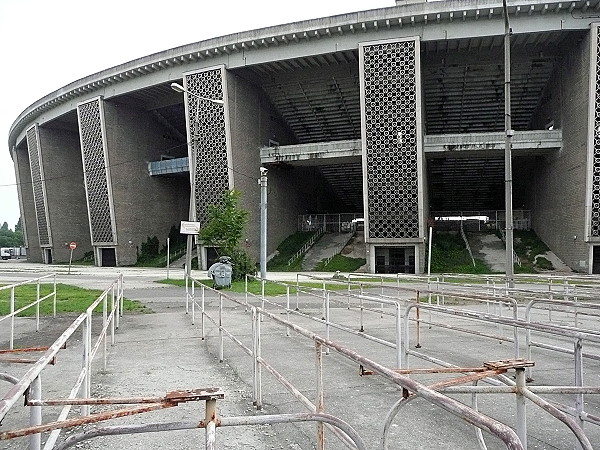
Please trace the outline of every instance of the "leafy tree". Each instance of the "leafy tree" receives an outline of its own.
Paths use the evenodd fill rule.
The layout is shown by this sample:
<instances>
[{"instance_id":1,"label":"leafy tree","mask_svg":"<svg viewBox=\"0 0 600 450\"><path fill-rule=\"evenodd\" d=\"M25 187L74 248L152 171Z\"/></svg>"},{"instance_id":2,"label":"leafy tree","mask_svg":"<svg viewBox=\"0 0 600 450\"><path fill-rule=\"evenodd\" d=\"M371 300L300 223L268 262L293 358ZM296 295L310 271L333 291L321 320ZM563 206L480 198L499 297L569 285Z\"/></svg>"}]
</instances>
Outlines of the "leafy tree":
<instances>
[{"instance_id":1,"label":"leafy tree","mask_svg":"<svg viewBox=\"0 0 600 450\"><path fill-rule=\"evenodd\" d=\"M23 232L15 227L15 231L10 230L6 221L0 227L0 247L19 247L24 245Z\"/></svg>"},{"instance_id":2,"label":"leafy tree","mask_svg":"<svg viewBox=\"0 0 600 450\"><path fill-rule=\"evenodd\" d=\"M20 216L16 225L15 223L14 232L22 231L23 229L22 224L22 220Z\"/></svg>"},{"instance_id":3,"label":"leafy tree","mask_svg":"<svg viewBox=\"0 0 600 450\"><path fill-rule=\"evenodd\" d=\"M233 271L233 279L236 280L242 279L246 274L252 274L256 273L256 264L244 249L240 245L244 230L248 220L248 212L239 207L239 202L241 197L241 193L234 190L225 192L221 203L217 204L209 205L207 213L208 217L208 222L201 230L199 234L200 238L207 244L212 246L219 247L222 255L226 255L232 257Z\"/></svg>"},{"instance_id":4,"label":"leafy tree","mask_svg":"<svg viewBox=\"0 0 600 450\"><path fill-rule=\"evenodd\" d=\"M1 231L7 231L9 230L8 225L9 224L5 221L0 228Z\"/></svg>"}]
</instances>

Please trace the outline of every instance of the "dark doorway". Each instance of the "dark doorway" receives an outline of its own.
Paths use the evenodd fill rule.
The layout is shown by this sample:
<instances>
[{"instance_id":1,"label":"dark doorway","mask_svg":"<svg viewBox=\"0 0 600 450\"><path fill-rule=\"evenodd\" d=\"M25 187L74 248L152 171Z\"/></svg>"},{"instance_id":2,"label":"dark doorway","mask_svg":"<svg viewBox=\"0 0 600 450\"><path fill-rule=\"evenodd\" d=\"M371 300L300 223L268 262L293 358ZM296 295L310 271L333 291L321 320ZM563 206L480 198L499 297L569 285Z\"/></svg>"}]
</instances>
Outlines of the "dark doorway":
<instances>
[{"instance_id":1,"label":"dark doorway","mask_svg":"<svg viewBox=\"0 0 600 450\"><path fill-rule=\"evenodd\" d=\"M593 246L593 251L592 270L592 274L600 274L600 246Z\"/></svg>"},{"instance_id":2,"label":"dark doorway","mask_svg":"<svg viewBox=\"0 0 600 450\"><path fill-rule=\"evenodd\" d=\"M101 251L101 266L106 267L115 267L116 265L116 253L115 248L102 248Z\"/></svg>"},{"instance_id":3,"label":"dark doorway","mask_svg":"<svg viewBox=\"0 0 600 450\"><path fill-rule=\"evenodd\" d=\"M375 247L375 260L376 264L375 271L377 273L415 273L415 251L414 247Z\"/></svg>"},{"instance_id":4,"label":"dark doorway","mask_svg":"<svg viewBox=\"0 0 600 450\"><path fill-rule=\"evenodd\" d=\"M52 250L53 249L45 249L45 259L46 264L51 264L53 263Z\"/></svg>"}]
</instances>

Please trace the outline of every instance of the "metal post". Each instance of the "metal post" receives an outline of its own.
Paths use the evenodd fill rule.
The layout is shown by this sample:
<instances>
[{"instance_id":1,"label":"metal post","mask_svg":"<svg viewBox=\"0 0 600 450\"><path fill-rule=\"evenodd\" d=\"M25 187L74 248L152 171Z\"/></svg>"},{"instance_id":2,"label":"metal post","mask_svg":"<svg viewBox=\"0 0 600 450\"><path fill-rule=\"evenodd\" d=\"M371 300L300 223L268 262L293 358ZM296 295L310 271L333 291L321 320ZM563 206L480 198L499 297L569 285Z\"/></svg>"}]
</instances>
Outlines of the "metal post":
<instances>
[{"instance_id":1,"label":"metal post","mask_svg":"<svg viewBox=\"0 0 600 450\"><path fill-rule=\"evenodd\" d=\"M575 387L583 387L583 360L582 341L581 339L577 339L574 344L575 375ZM575 400L575 405L576 413L575 420L580 427L583 427L583 422L582 417L584 410L584 399L582 393L577 393ZM575 448L578 449L582 448L580 441L576 440Z\"/></svg>"},{"instance_id":2,"label":"metal post","mask_svg":"<svg viewBox=\"0 0 600 450\"><path fill-rule=\"evenodd\" d=\"M14 332L15 318L14 314L15 308L15 288L13 287L11 288L10 305L11 322L10 333L10 339L9 346L10 350L14 349Z\"/></svg>"},{"instance_id":3,"label":"metal post","mask_svg":"<svg viewBox=\"0 0 600 450\"><path fill-rule=\"evenodd\" d=\"M170 239L168 236L167 241L167 258L166 262L167 274L167 281L169 278L170 260Z\"/></svg>"},{"instance_id":4,"label":"metal post","mask_svg":"<svg viewBox=\"0 0 600 450\"><path fill-rule=\"evenodd\" d=\"M526 408L526 397L522 394L523 390L527 389L525 382L525 368L520 367L516 369L516 432L520 440L524 450L527 450L527 431Z\"/></svg>"},{"instance_id":5,"label":"metal post","mask_svg":"<svg viewBox=\"0 0 600 450\"><path fill-rule=\"evenodd\" d=\"M402 340L402 321L400 305L397 301L395 304L395 312L396 344L396 367L400 369L403 367L402 360L403 360L402 353L403 349L401 344Z\"/></svg>"},{"instance_id":6,"label":"metal post","mask_svg":"<svg viewBox=\"0 0 600 450\"><path fill-rule=\"evenodd\" d=\"M40 298L40 281L38 278L37 282L36 295L36 332L39 331L40 313L40 302L39 304Z\"/></svg>"},{"instance_id":7,"label":"metal post","mask_svg":"<svg viewBox=\"0 0 600 450\"><path fill-rule=\"evenodd\" d=\"M267 270L266 266L267 262L267 173L267 169L261 166L260 171L261 175L259 180L261 201L260 206L261 217L260 222L260 268L261 278L265 279L267 275Z\"/></svg>"},{"instance_id":8,"label":"metal post","mask_svg":"<svg viewBox=\"0 0 600 450\"><path fill-rule=\"evenodd\" d=\"M219 355L219 362L223 363L224 359L224 347L223 324L223 296L220 292L219 295L219 338L220 342Z\"/></svg>"},{"instance_id":9,"label":"metal post","mask_svg":"<svg viewBox=\"0 0 600 450\"><path fill-rule=\"evenodd\" d=\"M206 450L214 450L216 442L216 422L217 414L216 403L216 399L210 399L206 400L205 419L206 428L205 441L205 446Z\"/></svg>"},{"instance_id":10,"label":"metal post","mask_svg":"<svg viewBox=\"0 0 600 450\"><path fill-rule=\"evenodd\" d=\"M324 413L324 402L323 379L323 367L322 348L322 344L318 342L315 343L316 357L317 387L316 413ZM320 450L325 450L324 427L322 422L318 422L317 429L317 441L318 443L317 448Z\"/></svg>"},{"instance_id":11,"label":"metal post","mask_svg":"<svg viewBox=\"0 0 600 450\"><path fill-rule=\"evenodd\" d=\"M36 401L41 401L42 397L41 392L41 380L40 376L37 376L30 385L29 394L29 400ZM30 406L30 416L29 425L32 427L37 426L42 424L42 406ZM41 433L32 434L29 439L29 450L39 450L41 446Z\"/></svg>"},{"instance_id":12,"label":"metal post","mask_svg":"<svg viewBox=\"0 0 600 450\"><path fill-rule=\"evenodd\" d=\"M505 59L505 216L506 238L506 270L507 284L510 289L514 287L513 237L513 221L512 188L512 166L511 143L514 132L511 127L511 90L510 81L511 77L510 66L511 62L510 47L510 36L511 32L508 15L508 10L506 0L503 0L505 27L504 47Z\"/></svg>"}]
</instances>

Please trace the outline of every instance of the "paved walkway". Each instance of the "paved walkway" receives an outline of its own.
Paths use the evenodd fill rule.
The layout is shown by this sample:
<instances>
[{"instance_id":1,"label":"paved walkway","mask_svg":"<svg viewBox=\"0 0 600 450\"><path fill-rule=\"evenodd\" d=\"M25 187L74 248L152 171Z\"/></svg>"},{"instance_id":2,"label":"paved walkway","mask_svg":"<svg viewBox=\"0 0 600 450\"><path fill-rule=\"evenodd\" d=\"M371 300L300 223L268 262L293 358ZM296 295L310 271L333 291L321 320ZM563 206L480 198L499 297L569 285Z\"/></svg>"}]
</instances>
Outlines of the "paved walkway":
<instances>
[{"instance_id":1,"label":"paved walkway","mask_svg":"<svg viewBox=\"0 0 600 450\"><path fill-rule=\"evenodd\" d=\"M162 270L125 269L125 297L143 301L154 313L125 315L114 346L110 348L107 371L94 365L93 395L114 397L163 395L172 390L221 387L226 397L217 403L221 417L307 412L305 408L263 369L263 411L256 411L252 404L252 367L250 358L229 340L225 341L225 363L218 362L219 344L218 329L207 322L206 339L202 340L199 322L192 326L190 314L185 313L183 289L153 282L165 276ZM359 376L358 365L331 351L324 359L325 410L342 418L352 425L365 440L368 449L380 449L381 428L386 415L402 394L398 388L378 376ZM393 449L450 449L477 448L473 429L461 420L422 400L416 400L405 407L394 422L390 436ZM293 333L287 336L283 328L266 319L262 324L263 356L311 401L315 401L317 380L314 343ZM421 327L421 352L467 367L475 367L486 361L512 357L512 345L495 340L460 336L438 327ZM315 425L309 424L218 428L218 449L315 449ZM182 449L203 448L204 430L193 430L100 438L77 445L79 449ZM565 427L530 405L530 449L563 449L572 447L573 439ZM67 368L80 365L81 345L78 333L43 378L44 393L50 396L63 395ZM571 384L572 373L563 367L573 363L570 355L547 354L536 350L536 384ZM115 420L113 424L137 424L141 423L202 420L204 406L191 403L164 410ZM334 329L332 339L390 367L395 365L395 350ZM298 307L305 316L295 316L295 323L323 336L327 335L324 324L319 320L323 313L321 296L301 296ZM247 345L251 344L251 316L241 306L226 301L222 321ZM113 278L115 269L81 268L68 275L61 272L58 281L90 287L105 285ZM480 396L479 404L482 411L510 424L514 422L514 396ZM372 333L393 340L395 327L393 317L366 311L364 334ZM358 330L357 315L346 308L344 297L331 311L332 319L354 330ZM33 333L31 319L23 319L18 342L30 343L39 333ZM600 383L598 363L586 361L586 381ZM50 336L65 324L47 320L39 336ZM478 332L495 334L502 331L483 324L459 324ZM32 275L3 270L0 274L0 283ZM598 399L586 396L586 407L594 415L600 410ZM219 298L215 295L207 295L206 304L215 317ZM18 423L27 423L27 417L18 417L4 422L3 429L14 429ZM346 448L327 431L327 449ZM25 448L24 440L12 440L6 450ZM488 449L503 449L499 441L487 436ZM600 445L600 433L588 424L594 444ZM413 358L411 366L430 367L427 363ZM430 384L440 377L414 377ZM295 274L278 274L278 278L295 280ZM469 405L471 396L458 396L460 400ZM4 347L5 339L0 328L0 340ZM461 319L448 319L446 324L455 323ZM286 298L273 299L283 304ZM48 411L45 422L52 417Z\"/></svg>"}]
</instances>

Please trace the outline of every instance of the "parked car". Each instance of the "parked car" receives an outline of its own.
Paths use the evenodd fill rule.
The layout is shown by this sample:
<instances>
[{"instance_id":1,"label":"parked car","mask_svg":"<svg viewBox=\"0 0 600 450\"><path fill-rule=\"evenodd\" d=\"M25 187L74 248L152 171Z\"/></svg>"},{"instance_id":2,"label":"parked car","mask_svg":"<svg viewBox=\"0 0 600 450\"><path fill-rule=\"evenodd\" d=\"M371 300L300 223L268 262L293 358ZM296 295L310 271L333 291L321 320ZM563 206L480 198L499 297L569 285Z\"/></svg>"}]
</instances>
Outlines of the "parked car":
<instances>
[{"instance_id":1,"label":"parked car","mask_svg":"<svg viewBox=\"0 0 600 450\"><path fill-rule=\"evenodd\" d=\"M0 251L0 256L2 260L6 260L11 259L12 256L10 250L7 248L1 248Z\"/></svg>"}]
</instances>

